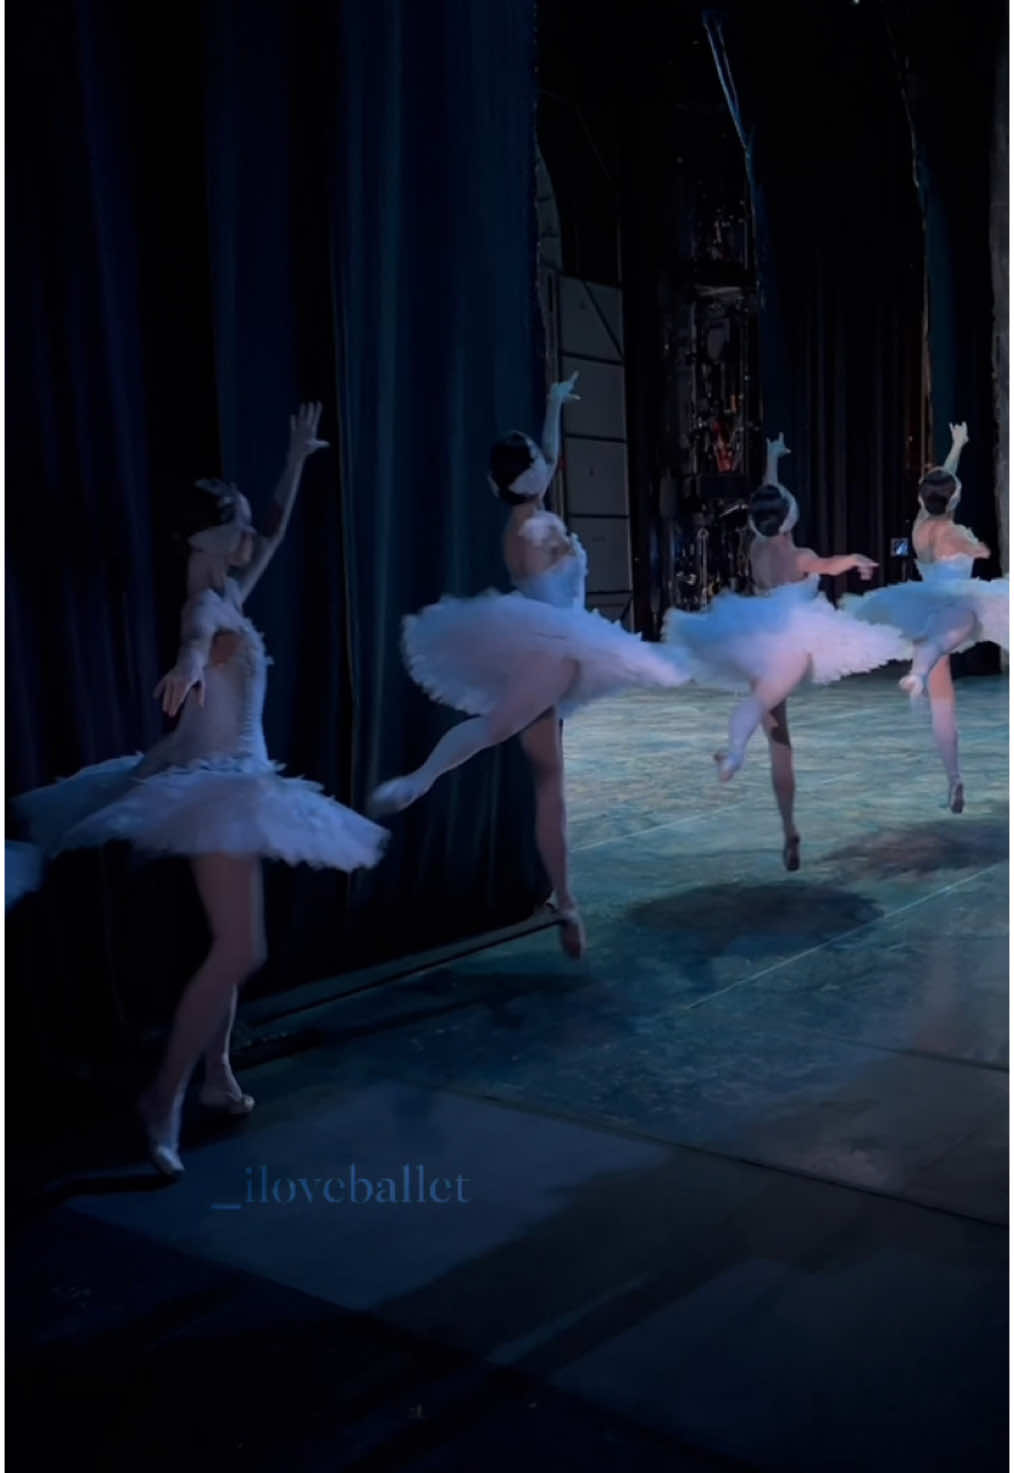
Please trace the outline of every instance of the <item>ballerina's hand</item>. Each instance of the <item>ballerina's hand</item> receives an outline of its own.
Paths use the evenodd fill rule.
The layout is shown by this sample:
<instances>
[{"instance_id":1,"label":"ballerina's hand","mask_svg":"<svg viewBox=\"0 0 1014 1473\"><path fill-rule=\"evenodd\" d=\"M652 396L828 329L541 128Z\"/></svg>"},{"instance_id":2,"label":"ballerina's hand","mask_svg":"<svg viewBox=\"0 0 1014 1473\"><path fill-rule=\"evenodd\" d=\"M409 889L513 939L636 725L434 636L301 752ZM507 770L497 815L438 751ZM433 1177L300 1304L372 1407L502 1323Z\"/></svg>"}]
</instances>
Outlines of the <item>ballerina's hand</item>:
<instances>
[{"instance_id":1,"label":"ballerina's hand","mask_svg":"<svg viewBox=\"0 0 1014 1473\"><path fill-rule=\"evenodd\" d=\"M574 372L567 380L555 383L550 387L549 397L559 404L580 400L580 396L574 392L574 386L579 376L578 372Z\"/></svg>"},{"instance_id":2,"label":"ballerina's hand","mask_svg":"<svg viewBox=\"0 0 1014 1473\"><path fill-rule=\"evenodd\" d=\"M769 452L780 458L791 453L784 440L784 433L780 431L776 440L767 440L767 447Z\"/></svg>"},{"instance_id":3,"label":"ballerina's hand","mask_svg":"<svg viewBox=\"0 0 1014 1473\"><path fill-rule=\"evenodd\" d=\"M309 403L301 405L297 413L290 417L290 457L295 460L304 460L317 451L329 447L329 442L316 438L322 410L321 403Z\"/></svg>"},{"instance_id":4,"label":"ballerina's hand","mask_svg":"<svg viewBox=\"0 0 1014 1473\"><path fill-rule=\"evenodd\" d=\"M855 567L859 574L862 581L870 581L874 572L878 566L877 563L862 555L855 555Z\"/></svg>"},{"instance_id":5,"label":"ballerina's hand","mask_svg":"<svg viewBox=\"0 0 1014 1473\"><path fill-rule=\"evenodd\" d=\"M205 698L205 684L203 678L203 673L185 669L178 665L160 680L153 694L155 700L161 700L163 712L170 717L175 717L181 709L191 690L196 692L198 704L203 706Z\"/></svg>"},{"instance_id":6,"label":"ballerina's hand","mask_svg":"<svg viewBox=\"0 0 1014 1473\"><path fill-rule=\"evenodd\" d=\"M952 438L952 445L956 448L962 447L969 442L966 422L962 422L957 424L948 424Z\"/></svg>"}]
</instances>

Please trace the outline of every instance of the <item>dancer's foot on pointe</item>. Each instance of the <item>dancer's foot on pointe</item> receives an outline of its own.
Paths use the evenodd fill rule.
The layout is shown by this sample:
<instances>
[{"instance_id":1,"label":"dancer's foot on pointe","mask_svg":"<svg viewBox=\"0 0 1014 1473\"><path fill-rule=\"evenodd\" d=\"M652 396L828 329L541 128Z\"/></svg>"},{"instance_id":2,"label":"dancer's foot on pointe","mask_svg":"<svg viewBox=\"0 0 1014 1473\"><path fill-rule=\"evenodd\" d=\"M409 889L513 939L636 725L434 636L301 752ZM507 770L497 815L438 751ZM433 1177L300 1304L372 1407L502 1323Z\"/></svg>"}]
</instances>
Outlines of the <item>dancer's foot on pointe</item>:
<instances>
[{"instance_id":1,"label":"dancer's foot on pointe","mask_svg":"<svg viewBox=\"0 0 1014 1473\"><path fill-rule=\"evenodd\" d=\"M899 681L900 688L910 696L913 700L925 694L925 678L911 671Z\"/></svg>"},{"instance_id":2,"label":"dancer's foot on pointe","mask_svg":"<svg viewBox=\"0 0 1014 1473\"><path fill-rule=\"evenodd\" d=\"M713 754L717 769L717 774L720 782L727 783L739 771L743 764L743 755L721 751Z\"/></svg>"},{"instance_id":3,"label":"dancer's foot on pointe","mask_svg":"<svg viewBox=\"0 0 1014 1473\"><path fill-rule=\"evenodd\" d=\"M965 805L963 781L959 778L950 783L949 788L947 805L950 811L956 814L962 813Z\"/></svg>"},{"instance_id":4,"label":"dancer's foot on pointe","mask_svg":"<svg viewBox=\"0 0 1014 1473\"><path fill-rule=\"evenodd\" d=\"M551 907L555 912L560 933L561 946L565 953L574 960L581 960L586 949L586 937L584 927L579 913L575 905L561 906L552 903Z\"/></svg>"},{"instance_id":5,"label":"dancer's foot on pointe","mask_svg":"<svg viewBox=\"0 0 1014 1473\"><path fill-rule=\"evenodd\" d=\"M220 1111L232 1116L242 1117L250 1114L255 1106L255 1099L243 1091L230 1069L220 1073L206 1074L199 1096L200 1104L208 1109Z\"/></svg>"},{"instance_id":6,"label":"dancer's foot on pointe","mask_svg":"<svg viewBox=\"0 0 1014 1473\"><path fill-rule=\"evenodd\" d=\"M391 780L374 790L369 803L369 812L372 817L382 817L399 812L410 806L426 793L428 787L416 776L403 776Z\"/></svg>"},{"instance_id":7,"label":"dancer's foot on pointe","mask_svg":"<svg viewBox=\"0 0 1014 1473\"><path fill-rule=\"evenodd\" d=\"M167 1111L156 1102L150 1094L145 1094L138 1100L137 1109L145 1136L150 1160L159 1172L166 1177L173 1178L183 1175L184 1169L179 1153L180 1103L176 1102Z\"/></svg>"},{"instance_id":8,"label":"dancer's foot on pointe","mask_svg":"<svg viewBox=\"0 0 1014 1473\"><path fill-rule=\"evenodd\" d=\"M798 833L794 833L793 835L786 837L783 848L783 862L787 871L792 872L798 871L800 867L800 837Z\"/></svg>"}]
</instances>

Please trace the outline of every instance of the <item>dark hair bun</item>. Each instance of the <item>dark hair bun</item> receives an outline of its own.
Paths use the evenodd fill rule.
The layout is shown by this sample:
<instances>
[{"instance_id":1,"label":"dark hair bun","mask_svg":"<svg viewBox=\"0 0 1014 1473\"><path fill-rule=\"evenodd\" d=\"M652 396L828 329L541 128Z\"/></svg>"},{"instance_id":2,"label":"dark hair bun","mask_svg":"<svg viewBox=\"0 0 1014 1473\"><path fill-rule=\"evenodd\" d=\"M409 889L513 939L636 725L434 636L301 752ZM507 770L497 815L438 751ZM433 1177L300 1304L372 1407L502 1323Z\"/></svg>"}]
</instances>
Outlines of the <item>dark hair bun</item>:
<instances>
[{"instance_id":1,"label":"dark hair bun","mask_svg":"<svg viewBox=\"0 0 1014 1473\"><path fill-rule=\"evenodd\" d=\"M523 433L515 431L499 439L493 446L490 453L489 474L501 499L511 504L518 504L527 499L510 491L511 486L534 462L529 440Z\"/></svg>"},{"instance_id":2,"label":"dark hair bun","mask_svg":"<svg viewBox=\"0 0 1014 1473\"><path fill-rule=\"evenodd\" d=\"M935 516L944 513L952 496L957 489L957 479L949 472L939 468L930 471L919 484L919 498L928 513Z\"/></svg>"},{"instance_id":3,"label":"dark hair bun","mask_svg":"<svg viewBox=\"0 0 1014 1473\"><path fill-rule=\"evenodd\" d=\"M764 536L774 536L779 532L790 506L780 487L765 484L756 490L751 499L749 512L750 518L757 532Z\"/></svg>"},{"instance_id":4,"label":"dark hair bun","mask_svg":"<svg viewBox=\"0 0 1014 1473\"><path fill-rule=\"evenodd\" d=\"M222 481L206 480L189 487L179 500L175 514L175 535L184 542L196 533L215 527L228 524L235 517L238 501L236 490Z\"/></svg>"}]
</instances>

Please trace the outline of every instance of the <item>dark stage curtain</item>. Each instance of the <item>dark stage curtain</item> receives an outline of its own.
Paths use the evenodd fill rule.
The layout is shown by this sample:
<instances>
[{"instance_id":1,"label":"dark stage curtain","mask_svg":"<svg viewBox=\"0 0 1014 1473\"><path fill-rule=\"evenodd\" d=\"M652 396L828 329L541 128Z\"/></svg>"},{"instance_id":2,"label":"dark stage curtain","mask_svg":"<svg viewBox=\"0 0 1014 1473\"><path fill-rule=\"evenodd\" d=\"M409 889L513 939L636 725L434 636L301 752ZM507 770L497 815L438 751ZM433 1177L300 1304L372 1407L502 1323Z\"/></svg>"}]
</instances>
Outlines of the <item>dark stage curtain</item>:
<instances>
[{"instance_id":1,"label":"dark stage curtain","mask_svg":"<svg viewBox=\"0 0 1014 1473\"><path fill-rule=\"evenodd\" d=\"M910 131L879 7L838 5L769 7L741 5L705 13L705 26L723 87L744 142L754 202L760 289L760 365L765 433L783 431L793 454L783 465L783 478L800 499L800 538L823 552L862 551L877 559L887 580L901 575L889 558L890 537L905 534L911 522L919 454L922 296L921 222L914 183Z\"/></svg>"},{"instance_id":2,"label":"dark stage curtain","mask_svg":"<svg viewBox=\"0 0 1014 1473\"><path fill-rule=\"evenodd\" d=\"M151 742L161 727L150 691L173 656L183 575L166 542L175 487L202 474L225 474L264 506L282 463L290 413L300 398L321 398L331 450L311 460L287 542L250 604L274 658L265 717L272 755L358 808L374 782L416 764L451 718L420 695L402 669L398 642L401 616L440 595L506 585L499 543L504 515L485 485L485 454L498 430L531 425L543 395L538 355L534 202L534 16L528 0L419 6L411 0L209 0L183 0L152 39L150 11L109 0L44 0L13 15L8 28L12 136L8 170L7 779L9 794ZM516 744L448 778L412 813L394 821L391 854L377 873L353 879L269 867L269 929L273 958L257 989L277 989L525 916L548 888L532 845L530 775ZM135 866L115 852L60 860L44 896L28 903L35 948L21 959L92 1017L163 1016L205 939L185 864Z\"/></svg>"},{"instance_id":3,"label":"dark stage curtain","mask_svg":"<svg viewBox=\"0 0 1014 1473\"><path fill-rule=\"evenodd\" d=\"M998 523L995 487L997 423L993 391L993 287L990 251L990 225L998 53L1006 47L1006 11L990 2L976 7L974 24L956 24L953 7L930 7L894 0L886 7L888 27L912 121L920 197L925 219L930 397L929 461L940 462L950 448L949 422L966 420L971 440L962 455L960 473L964 489L960 516L998 551ZM998 576L1001 562L996 555L990 565L978 564L979 570ZM981 663L985 650L969 656L971 663Z\"/></svg>"}]
</instances>

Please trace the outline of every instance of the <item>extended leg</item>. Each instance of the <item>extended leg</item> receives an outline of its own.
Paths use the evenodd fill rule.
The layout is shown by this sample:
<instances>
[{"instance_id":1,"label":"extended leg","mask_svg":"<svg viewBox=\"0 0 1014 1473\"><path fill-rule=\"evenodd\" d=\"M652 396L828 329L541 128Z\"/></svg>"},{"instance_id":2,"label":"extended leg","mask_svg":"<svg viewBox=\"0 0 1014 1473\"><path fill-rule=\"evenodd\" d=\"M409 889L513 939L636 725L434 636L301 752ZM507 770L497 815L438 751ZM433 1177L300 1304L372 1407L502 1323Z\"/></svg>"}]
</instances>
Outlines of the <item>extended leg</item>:
<instances>
[{"instance_id":1,"label":"extended leg","mask_svg":"<svg viewBox=\"0 0 1014 1473\"><path fill-rule=\"evenodd\" d=\"M809 664L809 657L804 653L799 653L786 660L781 669L754 683L752 693L737 706L730 719L728 751L716 754L721 781L727 781L742 767L748 742L767 714L783 703L805 677Z\"/></svg>"},{"instance_id":2,"label":"extended leg","mask_svg":"<svg viewBox=\"0 0 1014 1473\"><path fill-rule=\"evenodd\" d=\"M915 645L911 670L900 682L901 688L914 697L923 694L929 674L939 662L971 638L975 631L976 623L974 611L957 607L942 609L931 618L926 636Z\"/></svg>"},{"instance_id":3,"label":"extended leg","mask_svg":"<svg viewBox=\"0 0 1014 1473\"><path fill-rule=\"evenodd\" d=\"M421 798L442 775L460 766L480 752L503 742L524 730L550 708L556 706L572 684L577 672L576 661L549 657L531 659L517 686L506 693L499 705L488 715L469 719L450 729L440 740L424 763L414 772L387 782L374 792L370 810L377 815L400 811Z\"/></svg>"}]
</instances>

